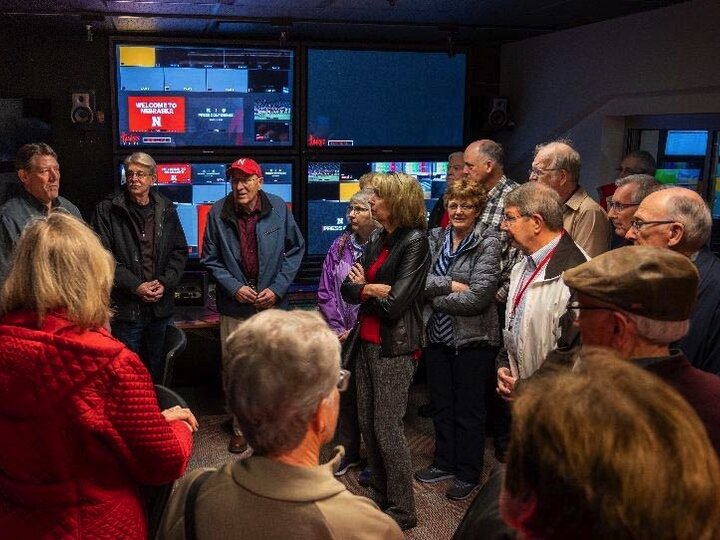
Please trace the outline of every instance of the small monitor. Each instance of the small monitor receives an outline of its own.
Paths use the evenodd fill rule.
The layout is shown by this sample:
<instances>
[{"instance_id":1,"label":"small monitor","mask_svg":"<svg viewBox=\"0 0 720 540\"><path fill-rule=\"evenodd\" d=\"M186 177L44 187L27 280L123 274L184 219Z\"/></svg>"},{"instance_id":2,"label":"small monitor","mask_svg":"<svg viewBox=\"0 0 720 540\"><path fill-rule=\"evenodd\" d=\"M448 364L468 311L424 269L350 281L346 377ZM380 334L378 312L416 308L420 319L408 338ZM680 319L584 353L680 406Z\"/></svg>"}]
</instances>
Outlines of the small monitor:
<instances>
[{"instance_id":1,"label":"small monitor","mask_svg":"<svg viewBox=\"0 0 720 540\"><path fill-rule=\"evenodd\" d=\"M704 156L707 151L707 147L709 131L694 130L690 131L686 130L668 130L665 148L665 156Z\"/></svg>"}]
</instances>

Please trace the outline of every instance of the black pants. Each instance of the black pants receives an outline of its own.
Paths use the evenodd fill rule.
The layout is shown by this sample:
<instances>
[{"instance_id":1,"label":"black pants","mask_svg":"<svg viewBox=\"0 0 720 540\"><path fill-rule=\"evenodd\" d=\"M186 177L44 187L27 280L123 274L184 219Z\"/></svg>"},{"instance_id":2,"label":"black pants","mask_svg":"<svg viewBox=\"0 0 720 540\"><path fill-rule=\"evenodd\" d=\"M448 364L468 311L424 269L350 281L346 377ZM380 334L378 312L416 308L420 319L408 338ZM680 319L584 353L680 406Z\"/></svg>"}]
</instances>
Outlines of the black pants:
<instances>
[{"instance_id":1,"label":"black pants","mask_svg":"<svg viewBox=\"0 0 720 540\"><path fill-rule=\"evenodd\" d=\"M340 394L340 402L338 423L337 430L337 437L338 443L344 447L346 458L350 461L355 461L360 459L360 453L361 435L358 414L357 391L357 375L355 362L353 358L352 365L347 365L347 369L351 371L350 383L347 390Z\"/></svg>"},{"instance_id":2,"label":"black pants","mask_svg":"<svg viewBox=\"0 0 720 540\"><path fill-rule=\"evenodd\" d=\"M452 347L434 344L425 349L429 377L428 384L432 401L436 409L433 419L436 435L434 465L443 470L455 472L458 479L466 482L478 483L482 471L485 445L486 414L486 395L493 390L495 383L495 359L498 349L494 347L476 347L457 350Z\"/></svg>"}]
</instances>

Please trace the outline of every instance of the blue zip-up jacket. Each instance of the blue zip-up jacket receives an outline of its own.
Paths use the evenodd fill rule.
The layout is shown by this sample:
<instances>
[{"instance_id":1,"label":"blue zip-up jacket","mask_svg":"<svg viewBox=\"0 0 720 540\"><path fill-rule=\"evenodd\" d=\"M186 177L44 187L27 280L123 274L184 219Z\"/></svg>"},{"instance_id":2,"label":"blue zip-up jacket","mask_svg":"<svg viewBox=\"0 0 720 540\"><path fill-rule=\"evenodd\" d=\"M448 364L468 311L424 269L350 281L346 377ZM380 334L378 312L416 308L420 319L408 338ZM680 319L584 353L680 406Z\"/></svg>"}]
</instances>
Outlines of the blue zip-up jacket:
<instances>
[{"instance_id":1,"label":"blue zip-up jacket","mask_svg":"<svg viewBox=\"0 0 720 540\"><path fill-rule=\"evenodd\" d=\"M259 194L261 201L261 212L256 228L259 267L257 288L258 292L268 288L274 292L279 299L275 307L288 308L287 292L299 269L304 253L304 239L287 205L281 198L260 190ZM232 193L214 203L208 215L203 242L202 261L217 284L216 293L217 308L220 314L236 317L249 317L256 312L254 305L237 302L234 296L241 287L249 284L242 270L242 255Z\"/></svg>"}]
</instances>

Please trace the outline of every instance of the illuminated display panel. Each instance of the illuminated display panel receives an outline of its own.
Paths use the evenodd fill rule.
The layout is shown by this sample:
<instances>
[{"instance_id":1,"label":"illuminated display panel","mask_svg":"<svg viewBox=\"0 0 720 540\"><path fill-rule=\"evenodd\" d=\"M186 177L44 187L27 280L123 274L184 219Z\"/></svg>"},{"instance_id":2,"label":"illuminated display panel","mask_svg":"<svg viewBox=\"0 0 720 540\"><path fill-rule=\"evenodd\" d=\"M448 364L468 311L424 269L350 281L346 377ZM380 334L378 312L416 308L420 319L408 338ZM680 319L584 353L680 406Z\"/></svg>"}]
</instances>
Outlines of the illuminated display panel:
<instances>
[{"instance_id":1,"label":"illuminated display panel","mask_svg":"<svg viewBox=\"0 0 720 540\"><path fill-rule=\"evenodd\" d=\"M117 121L116 143L121 147L224 148L246 146L287 147L292 145L293 109L293 71L294 53L292 49L162 44L141 45L126 43L115 43L115 78Z\"/></svg>"},{"instance_id":2,"label":"illuminated display panel","mask_svg":"<svg viewBox=\"0 0 720 540\"><path fill-rule=\"evenodd\" d=\"M365 161L314 161L307 164L307 253L311 255L325 255L335 238L344 230L347 223L346 212L349 200L359 189L359 179L361 175L370 172L405 172L416 177L422 186L428 213L439 197L444 193L447 168L447 161L414 161L398 162L379 161L375 162Z\"/></svg>"}]
</instances>

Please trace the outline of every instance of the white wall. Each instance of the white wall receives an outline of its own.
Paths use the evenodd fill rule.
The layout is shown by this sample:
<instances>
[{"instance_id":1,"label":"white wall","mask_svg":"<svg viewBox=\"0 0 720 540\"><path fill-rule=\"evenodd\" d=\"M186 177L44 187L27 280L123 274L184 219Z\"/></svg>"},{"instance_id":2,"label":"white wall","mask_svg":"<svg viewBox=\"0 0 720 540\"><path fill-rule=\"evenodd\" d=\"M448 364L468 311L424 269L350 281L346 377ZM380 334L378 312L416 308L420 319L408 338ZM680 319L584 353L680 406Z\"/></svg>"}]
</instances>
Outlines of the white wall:
<instances>
[{"instance_id":1,"label":"white wall","mask_svg":"<svg viewBox=\"0 0 720 540\"><path fill-rule=\"evenodd\" d=\"M499 135L508 155L506 166L509 176L519 180L525 180L535 144L563 136L572 139L583 160L581 183L596 197L595 187L614 179L614 169L622 154L625 117L633 115L704 113L720 113L720 2L716 0L693 0L679 5L581 27L505 45L501 48L501 93L510 99L510 116L516 127Z\"/></svg>"}]
</instances>

